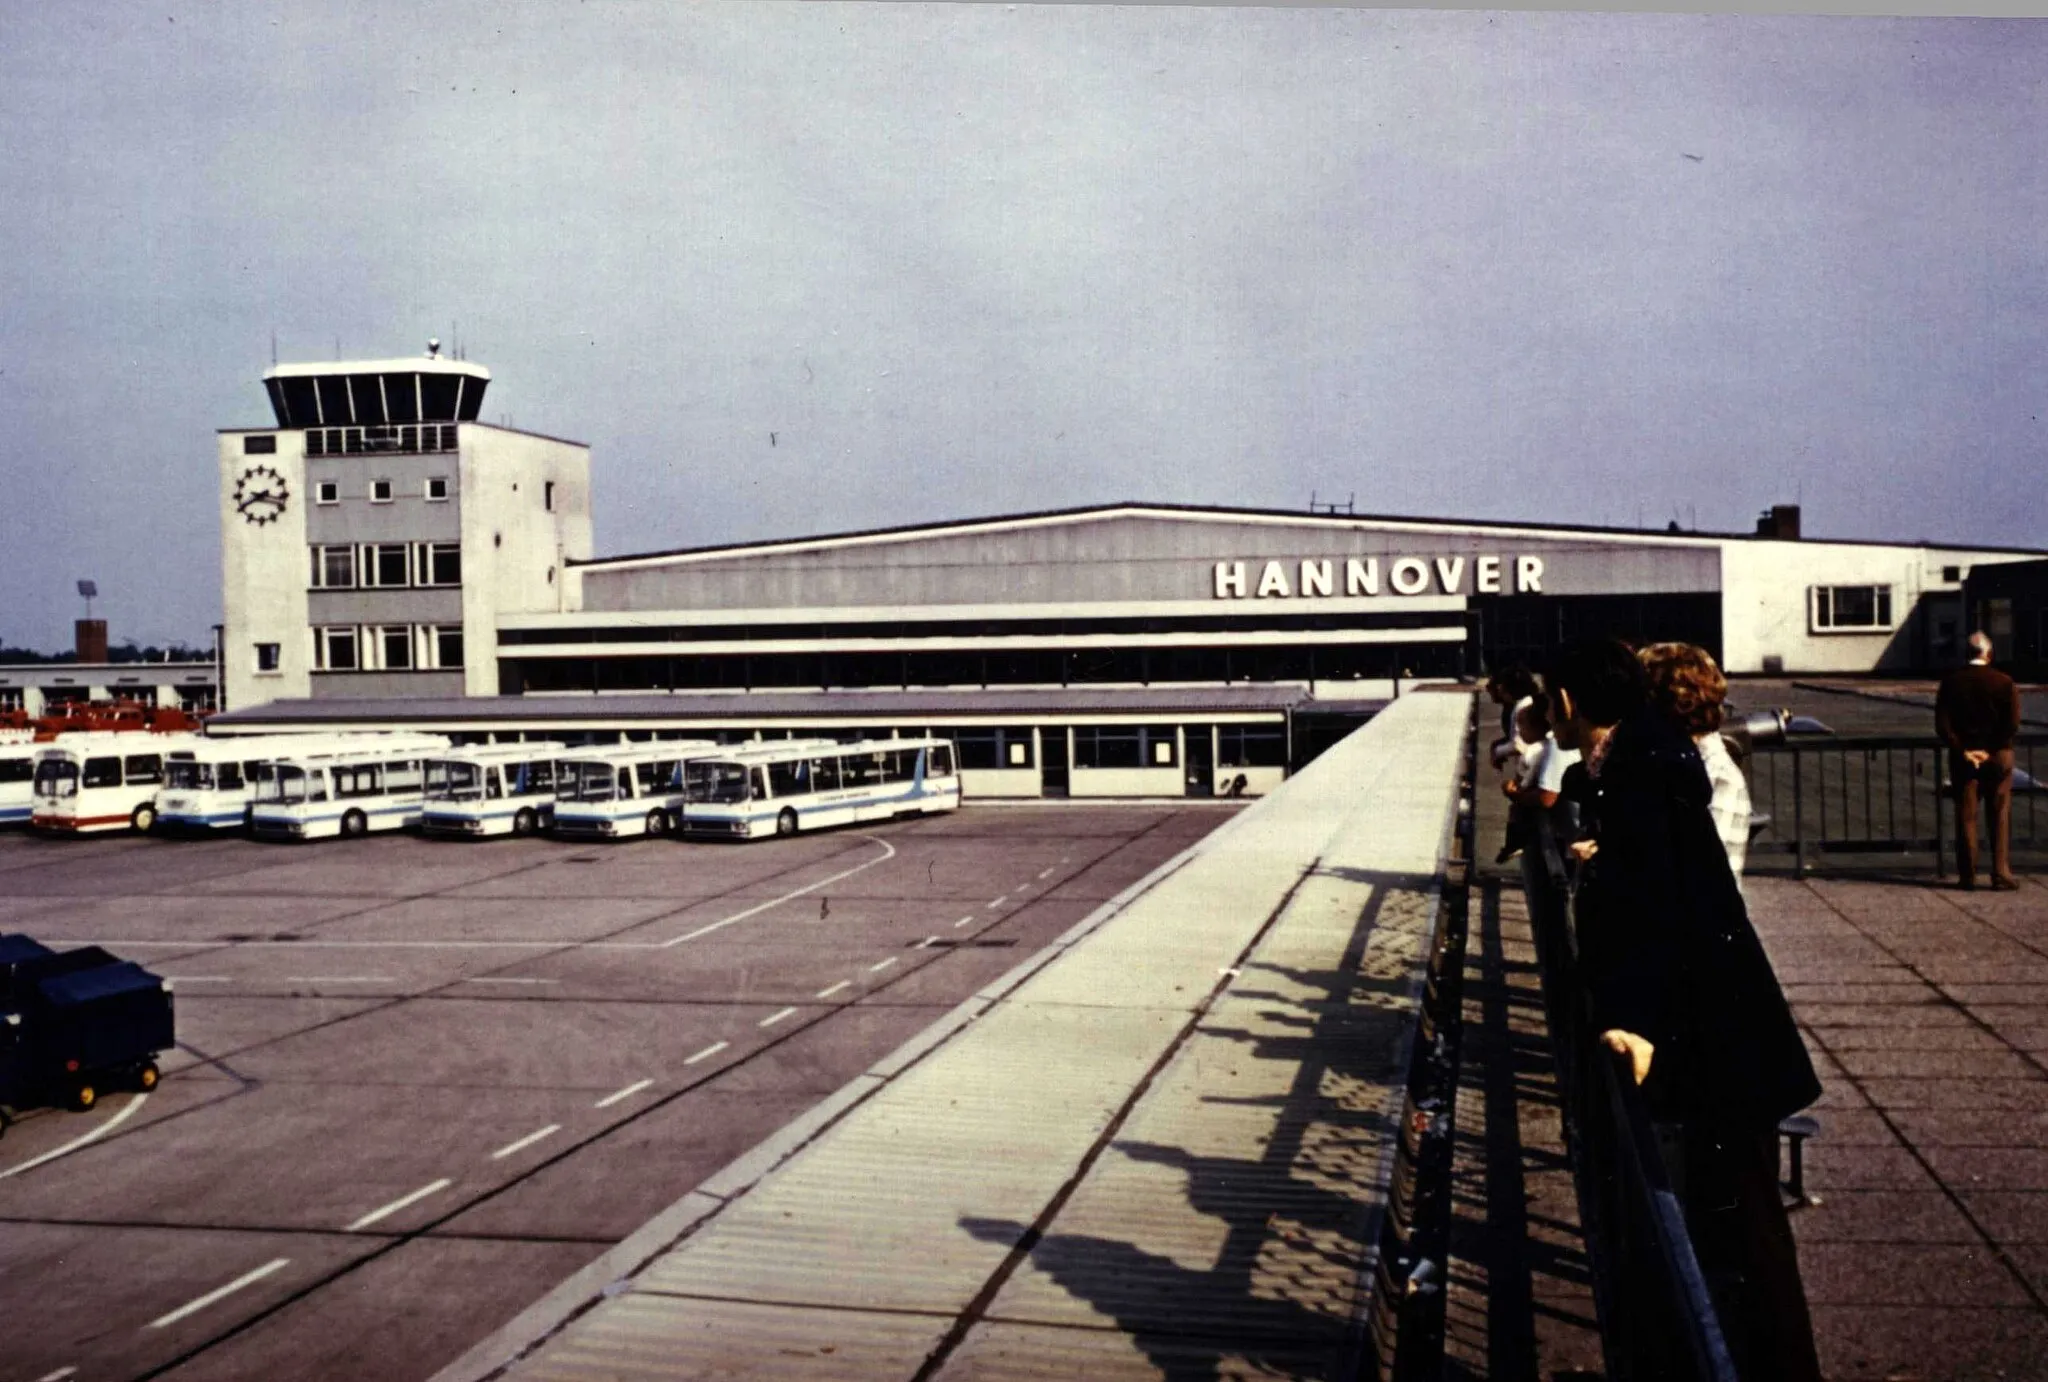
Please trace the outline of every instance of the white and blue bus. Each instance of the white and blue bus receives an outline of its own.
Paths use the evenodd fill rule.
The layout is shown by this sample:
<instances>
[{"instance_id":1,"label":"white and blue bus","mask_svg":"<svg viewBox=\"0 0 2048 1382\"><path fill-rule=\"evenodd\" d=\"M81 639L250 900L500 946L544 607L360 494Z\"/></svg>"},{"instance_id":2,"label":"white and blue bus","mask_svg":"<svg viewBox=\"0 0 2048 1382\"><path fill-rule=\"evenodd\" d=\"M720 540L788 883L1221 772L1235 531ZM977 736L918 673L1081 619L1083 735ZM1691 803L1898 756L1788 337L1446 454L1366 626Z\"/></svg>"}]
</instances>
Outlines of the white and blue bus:
<instances>
[{"instance_id":1,"label":"white and blue bus","mask_svg":"<svg viewBox=\"0 0 2048 1382\"><path fill-rule=\"evenodd\" d=\"M154 798L164 780L166 759L191 753L198 737L183 732L171 733L89 731L60 734L55 740L36 745L31 823L34 829L70 833L124 830L149 831L155 822Z\"/></svg>"},{"instance_id":2,"label":"white and blue bus","mask_svg":"<svg viewBox=\"0 0 2048 1382\"><path fill-rule=\"evenodd\" d=\"M579 751L572 757L564 756L557 767L553 830L556 835L619 839L662 835L681 821L683 765L692 757L723 752L723 747L707 739L626 743Z\"/></svg>"},{"instance_id":3,"label":"white and blue bus","mask_svg":"<svg viewBox=\"0 0 2048 1382\"><path fill-rule=\"evenodd\" d=\"M604 750L570 750L557 741L540 740L458 748L426 762L426 796L421 828L427 833L466 838L500 835L529 836L552 825L560 772L585 758L603 754Z\"/></svg>"},{"instance_id":4,"label":"white and blue bus","mask_svg":"<svg viewBox=\"0 0 2048 1382\"><path fill-rule=\"evenodd\" d=\"M164 783L155 794L155 823L159 829L197 831L240 829L248 824L256 775L260 764L296 750L330 744L339 736L365 743L377 737L370 734L340 736L296 733L264 736L201 738L167 762Z\"/></svg>"},{"instance_id":5,"label":"white and blue bus","mask_svg":"<svg viewBox=\"0 0 2048 1382\"><path fill-rule=\"evenodd\" d=\"M933 738L904 738L844 744L785 744L746 749L691 760L684 768L685 803L683 825L686 834L711 838L748 839L905 815L950 811L961 805L961 789L951 741Z\"/></svg>"},{"instance_id":6,"label":"white and blue bus","mask_svg":"<svg viewBox=\"0 0 2048 1382\"><path fill-rule=\"evenodd\" d=\"M418 824L424 806L425 760L445 754L451 743L445 736L407 732L364 736L332 736L322 743L305 745L258 765L250 824L253 833L296 840L361 836L373 830L395 830Z\"/></svg>"},{"instance_id":7,"label":"white and blue bus","mask_svg":"<svg viewBox=\"0 0 2048 1382\"><path fill-rule=\"evenodd\" d=\"M0 743L0 825L26 825L31 817L33 799L34 755L39 745L24 737L18 740Z\"/></svg>"}]
</instances>

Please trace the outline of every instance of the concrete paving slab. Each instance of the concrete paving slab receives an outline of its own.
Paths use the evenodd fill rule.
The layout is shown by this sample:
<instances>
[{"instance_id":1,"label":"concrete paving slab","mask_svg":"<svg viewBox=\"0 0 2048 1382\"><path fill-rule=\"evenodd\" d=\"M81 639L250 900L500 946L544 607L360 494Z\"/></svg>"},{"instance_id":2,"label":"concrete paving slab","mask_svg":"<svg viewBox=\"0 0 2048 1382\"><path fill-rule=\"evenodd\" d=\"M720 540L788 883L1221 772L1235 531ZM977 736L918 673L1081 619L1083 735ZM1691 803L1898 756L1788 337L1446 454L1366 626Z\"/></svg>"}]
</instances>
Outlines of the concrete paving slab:
<instances>
[{"instance_id":1,"label":"concrete paving slab","mask_svg":"<svg viewBox=\"0 0 2048 1382\"><path fill-rule=\"evenodd\" d=\"M680 1299L649 1293L630 1293L612 1302L558 1344L521 1368L519 1376L556 1382L698 1382L702 1379L760 1375L749 1367L760 1356L774 1359L774 1376L793 1382L840 1382L855 1378L910 1377L952 1323L947 1316L824 1310L797 1305L765 1306L735 1301ZM731 1341L739 1337L749 1342L744 1354L736 1358Z\"/></svg>"}]
</instances>

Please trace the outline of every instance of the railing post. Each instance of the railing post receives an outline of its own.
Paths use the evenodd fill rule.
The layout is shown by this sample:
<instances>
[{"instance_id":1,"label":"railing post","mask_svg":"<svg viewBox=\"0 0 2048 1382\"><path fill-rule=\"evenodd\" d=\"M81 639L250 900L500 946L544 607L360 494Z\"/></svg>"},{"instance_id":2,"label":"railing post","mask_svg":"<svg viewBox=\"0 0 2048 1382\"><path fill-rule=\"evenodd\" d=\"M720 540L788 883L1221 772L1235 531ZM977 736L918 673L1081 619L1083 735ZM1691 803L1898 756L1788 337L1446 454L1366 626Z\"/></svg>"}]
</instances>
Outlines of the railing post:
<instances>
[{"instance_id":1,"label":"railing post","mask_svg":"<svg viewBox=\"0 0 2048 1382\"><path fill-rule=\"evenodd\" d=\"M1806 856L1804 830L1803 767L1804 754L1796 747L1791 747L1794 783L1794 858L1796 878L1803 878L1806 873Z\"/></svg>"},{"instance_id":2,"label":"railing post","mask_svg":"<svg viewBox=\"0 0 2048 1382\"><path fill-rule=\"evenodd\" d=\"M1933 754L1934 813L1936 830L1936 875L1938 879L1947 876L1947 821L1948 813L1944 808L1946 794L1944 789L1945 756L1938 747Z\"/></svg>"}]
</instances>

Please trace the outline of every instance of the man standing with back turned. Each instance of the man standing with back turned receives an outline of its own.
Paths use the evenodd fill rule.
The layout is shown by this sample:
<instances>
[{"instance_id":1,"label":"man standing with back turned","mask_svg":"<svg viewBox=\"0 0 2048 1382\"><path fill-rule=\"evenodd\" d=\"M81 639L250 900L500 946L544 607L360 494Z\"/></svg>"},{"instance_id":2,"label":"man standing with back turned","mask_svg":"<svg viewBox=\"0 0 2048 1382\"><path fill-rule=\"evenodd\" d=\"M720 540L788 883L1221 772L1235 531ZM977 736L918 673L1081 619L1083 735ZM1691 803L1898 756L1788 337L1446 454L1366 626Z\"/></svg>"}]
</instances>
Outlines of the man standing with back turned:
<instances>
[{"instance_id":1,"label":"man standing with back turned","mask_svg":"<svg viewBox=\"0 0 2048 1382\"><path fill-rule=\"evenodd\" d=\"M1970 635L1971 663L1946 675L1939 689L1936 705L1936 731L1949 749L1950 779L1954 789L1960 888L1974 889L1979 852L1978 820L1980 800L1988 800L1992 846L1993 888L2016 889L2009 858L2009 827L2014 757L2013 744L2021 715L2017 688L2011 677L1991 667L1992 641L1981 630Z\"/></svg>"}]
</instances>

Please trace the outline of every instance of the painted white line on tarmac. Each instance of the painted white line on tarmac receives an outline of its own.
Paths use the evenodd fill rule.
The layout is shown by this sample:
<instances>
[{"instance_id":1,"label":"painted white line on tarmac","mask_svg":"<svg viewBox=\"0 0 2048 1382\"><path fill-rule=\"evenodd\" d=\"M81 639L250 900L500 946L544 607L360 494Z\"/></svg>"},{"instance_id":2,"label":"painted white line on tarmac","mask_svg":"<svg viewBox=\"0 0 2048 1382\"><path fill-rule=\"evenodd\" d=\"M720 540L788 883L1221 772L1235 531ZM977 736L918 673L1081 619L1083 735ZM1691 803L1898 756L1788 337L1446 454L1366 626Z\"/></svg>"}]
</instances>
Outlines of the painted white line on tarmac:
<instances>
[{"instance_id":1,"label":"painted white line on tarmac","mask_svg":"<svg viewBox=\"0 0 2048 1382\"><path fill-rule=\"evenodd\" d=\"M152 1321L147 1328L154 1329L164 1328L214 1304L232 1294L270 1276L289 1264L289 1258L277 1258L223 1286L196 1299Z\"/></svg>"},{"instance_id":2,"label":"painted white line on tarmac","mask_svg":"<svg viewBox=\"0 0 2048 1382\"><path fill-rule=\"evenodd\" d=\"M772 908L864 871L895 856L897 852L887 841L872 837L860 837L882 846L885 853L877 857L719 920L660 943L659 948L668 948L703 936L750 918Z\"/></svg>"},{"instance_id":3,"label":"painted white line on tarmac","mask_svg":"<svg viewBox=\"0 0 2048 1382\"><path fill-rule=\"evenodd\" d=\"M201 976L179 975L162 975L163 981L175 984L179 983L192 984L233 982L229 976Z\"/></svg>"},{"instance_id":4,"label":"painted white line on tarmac","mask_svg":"<svg viewBox=\"0 0 2048 1382\"><path fill-rule=\"evenodd\" d=\"M139 1110L150 1096L146 1094L137 1094L121 1111L85 1135L19 1165L0 1171L0 1180L12 1177L54 1160L91 1143L108 1134Z\"/></svg>"},{"instance_id":5,"label":"painted white line on tarmac","mask_svg":"<svg viewBox=\"0 0 2048 1382\"><path fill-rule=\"evenodd\" d=\"M654 1080L650 1078L640 1080L608 1095L596 1102L593 1107L601 1109L614 1105L651 1086Z\"/></svg>"},{"instance_id":6,"label":"painted white line on tarmac","mask_svg":"<svg viewBox=\"0 0 2048 1382\"><path fill-rule=\"evenodd\" d=\"M44 1375L36 1382L61 1382L65 1379L73 1376L79 1371L75 1365L67 1365Z\"/></svg>"},{"instance_id":7,"label":"painted white line on tarmac","mask_svg":"<svg viewBox=\"0 0 2048 1382\"><path fill-rule=\"evenodd\" d=\"M774 1025L795 1014L799 1010L794 1007L786 1007L759 1021L756 1026L764 1028Z\"/></svg>"},{"instance_id":8,"label":"painted white line on tarmac","mask_svg":"<svg viewBox=\"0 0 2048 1382\"><path fill-rule=\"evenodd\" d=\"M987 909L995 909L1001 907L1008 899L1008 893L997 898L986 904Z\"/></svg>"},{"instance_id":9,"label":"painted white line on tarmac","mask_svg":"<svg viewBox=\"0 0 2048 1382\"><path fill-rule=\"evenodd\" d=\"M684 1066L693 1065L707 1059L729 1047L729 1042L721 1040L697 1052L685 1059Z\"/></svg>"},{"instance_id":10,"label":"painted white line on tarmac","mask_svg":"<svg viewBox=\"0 0 2048 1382\"><path fill-rule=\"evenodd\" d=\"M290 983L382 983L393 982L389 977L376 975L325 975L321 976L287 976L283 982Z\"/></svg>"},{"instance_id":11,"label":"painted white line on tarmac","mask_svg":"<svg viewBox=\"0 0 2048 1382\"><path fill-rule=\"evenodd\" d=\"M526 985L558 985L561 981L555 979L508 977L469 977L462 982L477 984Z\"/></svg>"},{"instance_id":12,"label":"painted white line on tarmac","mask_svg":"<svg viewBox=\"0 0 2048 1382\"><path fill-rule=\"evenodd\" d=\"M1045 869L1040 871L1036 876L1037 880L1042 880L1048 877L1056 871L1056 866L1049 866Z\"/></svg>"},{"instance_id":13,"label":"painted white line on tarmac","mask_svg":"<svg viewBox=\"0 0 2048 1382\"><path fill-rule=\"evenodd\" d=\"M897 957L890 957L868 967L868 972L877 973L897 963Z\"/></svg>"},{"instance_id":14,"label":"painted white line on tarmac","mask_svg":"<svg viewBox=\"0 0 2048 1382\"><path fill-rule=\"evenodd\" d=\"M942 938L935 934L927 937L923 940L919 942L915 949L928 949Z\"/></svg>"},{"instance_id":15,"label":"painted white line on tarmac","mask_svg":"<svg viewBox=\"0 0 2048 1382\"><path fill-rule=\"evenodd\" d=\"M491 1153L491 1160L501 1160L541 1141L560 1130L560 1124L550 1124L511 1143Z\"/></svg>"},{"instance_id":16,"label":"painted white line on tarmac","mask_svg":"<svg viewBox=\"0 0 2048 1382\"><path fill-rule=\"evenodd\" d=\"M818 992L815 997L822 999L827 998L851 986L852 980L841 980Z\"/></svg>"},{"instance_id":17,"label":"painted white line on tarmac","mask_svg":"<svg viewBox=\"0 0 2048 1382\"><path fill-rule=\"evenodd\" d=\"M970 924L976 919L972 914L961 918L953 924L954 928L959 928L964 927Z\"/></svg>"},{"instance_id":18,"label":"painted white line on tarmac","mask_svg":"<svg viewBox=\"0 0 2048 1382\"><path fill-rule=\"evenodd\" d=\"M370 1226L411 1205L449 1187L454 1182L449 1178L442 1178L368 1213L347 1226L343 1231L355 1232Z\"/></svg>"}]
</instances>

